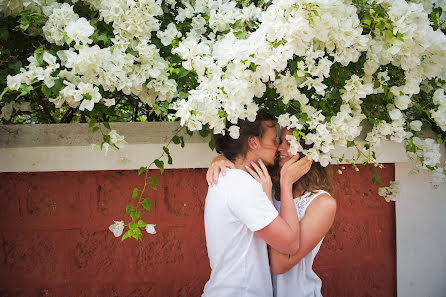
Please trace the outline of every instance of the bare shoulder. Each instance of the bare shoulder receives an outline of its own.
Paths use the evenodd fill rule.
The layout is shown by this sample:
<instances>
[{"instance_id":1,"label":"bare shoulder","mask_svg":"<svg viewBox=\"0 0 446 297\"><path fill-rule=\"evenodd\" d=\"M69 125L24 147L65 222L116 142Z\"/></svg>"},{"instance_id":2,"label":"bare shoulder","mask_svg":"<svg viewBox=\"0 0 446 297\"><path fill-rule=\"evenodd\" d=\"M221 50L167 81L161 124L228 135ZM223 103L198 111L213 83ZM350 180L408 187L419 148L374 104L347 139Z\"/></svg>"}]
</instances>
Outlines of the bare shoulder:
<instances>
[{"instance_id":1,"label":"bare shoulder","mask_svg":"<svg viewBox=\"0 0 446 297\"><path fill-rule=\"evenodd\" d=\"M336 201L330 194L326 193L322 193L315 198L307 208L307 212L318 211L323 211L326 213L330 213L334 214L336 211L337 205Z\"/></svg>"}]
</instances>

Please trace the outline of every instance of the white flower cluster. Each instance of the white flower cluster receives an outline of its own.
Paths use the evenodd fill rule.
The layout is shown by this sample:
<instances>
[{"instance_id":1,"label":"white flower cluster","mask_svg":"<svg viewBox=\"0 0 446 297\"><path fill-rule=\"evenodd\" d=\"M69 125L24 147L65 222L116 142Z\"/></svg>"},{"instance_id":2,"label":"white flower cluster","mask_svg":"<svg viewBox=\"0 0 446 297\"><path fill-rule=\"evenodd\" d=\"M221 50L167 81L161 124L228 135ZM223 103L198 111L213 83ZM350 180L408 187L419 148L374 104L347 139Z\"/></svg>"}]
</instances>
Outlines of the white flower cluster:
<instances>
[{"instance_id":1,"label":"white flower cluster","mask_svg":"<svg viewBox=\"0 0 446 297\"><path fill-rule=\"evenodd\" d=\"M413 137L412 140L416 148L416 152L407 152L408 157L414 161L422 160L421 164L417 163L415 170L424 169L430 169L431 177L431 182L434 186L445 182L446 178L446 167L444 166L444 162L441 161L440 144L431 138L425 138Z\"/></svg>"},{"instance_id":2,"label":"white flower cluster","mask_svg":"<svg viewBox=\"0 0 446 297\"><path fill-rule=\"evenodd\" d=\"M88 83L80 82L76 85L67 81L64 81L65 86L60 92L58 97L54 99L49 99L50 102L54 102L57 108L60 108L65 101L68 105L74 108L79 107L79 110L84 110L86 109L90 111L94 109L94 104L99 102L102 98L98 88L92 84Z\"/></svg>"},{"instance_id":3,"label":"white flower cluster","mask_svg":"<svg viewBox=\"0 0 446 297\"><path fill-rule=\"evenodd\" d=\"M14 76L8 75L7 80L7 85L9 89L14 90L18 90L22 84L31 85L37 81L43 81L45 85L49 88L53 87L55 81L59 78L51 74L60 67L56 57L44 50L43 57L43 61L47 65L41 65L35 56L31 56L27 59L30 63L25 67L27 68L22 68L20 73Z\"/></svg>"},{"instance_id":4,"label":"white flower cluster","mask_svg":"<svg viewBox=\"0 0 446 297\"><path fill-rule=\"evenodd\" d=\"M430 110L432 119L434 120L443 131L446 131L446 97L444 89L437 89L433 95L433 103L437 105L437 108L434 110Z\"/></svg>"},{"instance_id":5,"label":"white flower cluster","mask_svg":"<svg viewBox=\"0 0 446 297\"><path fill-rule=\"evenodd\" d=\"M57 3L57 0L35 0L31 1L27 0L0 0L0 15L2 14L6 16L12 15L13 16L19 15L23 10L28 10L41 13L45 13L47 7L49 7L55 3Z\"/></svg>"},{"instance_id":6,"label":"white flower cluster","mask_svg":"<svg viewBox=\"0 0 446 297\"><path fill-rule=\"evenodd\" d=\"M89 44L93 41L89 37L94 33L94 29L85 18L81 18L73 11L73 7L66 3L64 3L58 8L53 9L52 12L43 28L45 38L50 42L59 45L63 45L67 41L65 36L75 41L76 45L84 44L83 45Z\"/></svg>"},{"instance_id":7,"label":"white flower cluster","mask_svg":"<svg viewBox=\"0 0 446 297\"><path fill-rule=\"evenodd\" d=\"M389 187L383 187L379 188L378 193L381 196L385 198L386 202L395 201L397 201L397 199L400 194L400 183L397 181L391 181Z\"/></svg>"}]
</instances>

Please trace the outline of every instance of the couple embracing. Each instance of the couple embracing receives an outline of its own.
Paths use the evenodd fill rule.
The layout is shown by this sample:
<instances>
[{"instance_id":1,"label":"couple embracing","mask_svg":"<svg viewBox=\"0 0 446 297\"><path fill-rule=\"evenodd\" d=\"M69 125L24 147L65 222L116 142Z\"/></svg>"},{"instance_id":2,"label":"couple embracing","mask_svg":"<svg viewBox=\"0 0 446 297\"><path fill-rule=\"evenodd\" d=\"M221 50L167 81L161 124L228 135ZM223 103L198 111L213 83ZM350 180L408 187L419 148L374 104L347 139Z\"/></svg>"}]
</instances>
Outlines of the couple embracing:
<instances>
[{"instance_id":1,"label":"couple embracing","mask_svg":"<svg viewBox=\"0 0 446 297\"><path fill-rule=\"evenodd\" d=\"M312 264L324 237L333 223L336 210L336 203L329 193L331 189L327 173L324 168L305 157L299 159L299 155L291 155L286 137L292 133L283 128L278 144L274 118L264 111L259 111L255 121L239 120L240 134L238 139L234 139L227 135L215 135L216 151L224 155L215 159L208 172L207 178L210 185L206 199L204 216L207 247L211 270L211 276L204 288L203 297L280 297L321 296L321 281L312 269ZM271 173L275 181L273 191L273 182L267 168L272 168L276 160L279 168L276 174Z\"/></svg>"}]
</instances>

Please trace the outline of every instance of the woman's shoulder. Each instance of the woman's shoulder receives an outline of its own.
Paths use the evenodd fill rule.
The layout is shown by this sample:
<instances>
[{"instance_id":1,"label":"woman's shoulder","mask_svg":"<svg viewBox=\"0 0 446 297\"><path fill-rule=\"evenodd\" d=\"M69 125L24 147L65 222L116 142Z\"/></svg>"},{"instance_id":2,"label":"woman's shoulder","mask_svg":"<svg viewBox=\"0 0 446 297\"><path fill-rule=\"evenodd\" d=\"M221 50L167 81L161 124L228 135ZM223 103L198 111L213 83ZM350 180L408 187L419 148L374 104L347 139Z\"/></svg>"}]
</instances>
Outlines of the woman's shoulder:
<instances>
[{"instance_id":1,"label":"woman's shoulder","mask_svg":"<svg viewBox=\"0 0 446 297\"><path fill-rule=\"evenodd\" d=\"M311 211L313 209L323 209L329 211L336 211L337 205L335 198L331 196L328 192L322 190L318 190L313 194L313 198L307 208L307 211Z\"/></svg>"}]
</instances>

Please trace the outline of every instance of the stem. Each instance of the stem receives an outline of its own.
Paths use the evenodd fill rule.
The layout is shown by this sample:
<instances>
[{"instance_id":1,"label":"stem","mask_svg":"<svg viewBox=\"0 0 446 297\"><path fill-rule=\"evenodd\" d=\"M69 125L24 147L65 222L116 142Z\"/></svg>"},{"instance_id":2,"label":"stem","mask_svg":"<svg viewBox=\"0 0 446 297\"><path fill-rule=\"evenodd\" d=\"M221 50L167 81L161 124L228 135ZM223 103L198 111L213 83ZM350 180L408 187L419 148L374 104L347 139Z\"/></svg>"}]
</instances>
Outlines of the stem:
<instances>
[{"instance_id":1,"label":"stem","mask_svg":"<svg viewBox=\"0 0 446 297\"><path fill-rule=\"evenodd\" d=\"M144 185L141 191L140 190L138 201L136 205L135 212L136 213L138 213L138 208L141 203L142 205L143 196L148 184L148 174L151 169L149 168L154 164L155 160L157 160L163 158L165 154L164 149L162 153L158 158L155 159L148 165L146 171L145 169ZM178 135L184 128L184 126L180 126L176 131L175 134L174 134L166 145L167 148L172 142L174 137Z\"/></svg>"}]
</instances>

